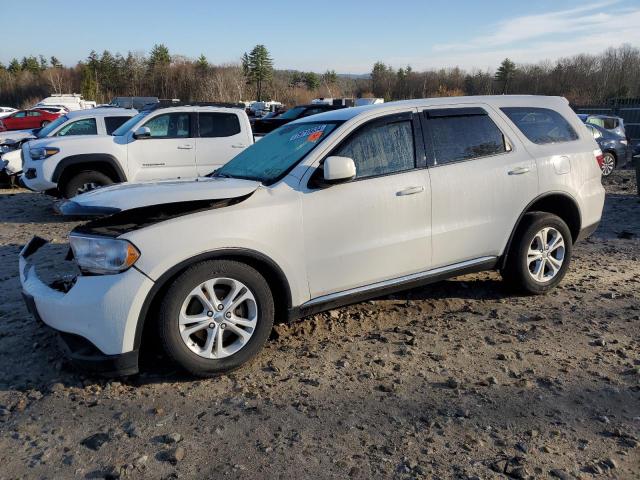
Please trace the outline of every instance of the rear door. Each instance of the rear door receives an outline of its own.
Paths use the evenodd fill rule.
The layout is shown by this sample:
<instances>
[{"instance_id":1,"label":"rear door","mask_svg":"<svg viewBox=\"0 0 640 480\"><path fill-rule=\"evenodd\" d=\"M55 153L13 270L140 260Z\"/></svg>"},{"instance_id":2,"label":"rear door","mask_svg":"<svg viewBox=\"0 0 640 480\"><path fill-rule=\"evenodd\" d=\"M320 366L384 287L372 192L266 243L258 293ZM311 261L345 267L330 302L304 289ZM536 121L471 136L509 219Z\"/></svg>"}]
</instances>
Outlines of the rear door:
<instances>
[{"instance_id":1,"label":"rear door","mask_svg":"<svg viewBox=\"0 0 640 480\"><path fill-rule=\"evenodd\" d=\"M538 180L535 160L517 141L507 122L488 106L478 105L426 109L422 113L425 144L430 171L432 188L432 233L433 267L440 267L483 257L491 257L500 255L519 216L538 191Z\"/></svg>"},{"instance_id":2,"label":"rear door","mask_svg":"<svg viewBox=\"0 0 640 480\"><path fill-rule=\"evenodd\" d=\"M136 181L178 178L192 178L196 176L195 159L195 139L193 133L193 115L189 112L169 112L156 114L141 125L150 129L152 136L142 139L134 139L128 145L128 162L131 179Z\"/></svg>"},{"instance_id":3,"label":"rear door","mask_svg":"<svg viewBox=\"0 0 640 480\"><path fill-rule=\"evenodd\" d=\"M231 112L198 112L198 135L196 139L196 167L198 175L207 175L227 162L250 144L247 131L242 130L239 114Z\"/></svg>"}]
</instances>

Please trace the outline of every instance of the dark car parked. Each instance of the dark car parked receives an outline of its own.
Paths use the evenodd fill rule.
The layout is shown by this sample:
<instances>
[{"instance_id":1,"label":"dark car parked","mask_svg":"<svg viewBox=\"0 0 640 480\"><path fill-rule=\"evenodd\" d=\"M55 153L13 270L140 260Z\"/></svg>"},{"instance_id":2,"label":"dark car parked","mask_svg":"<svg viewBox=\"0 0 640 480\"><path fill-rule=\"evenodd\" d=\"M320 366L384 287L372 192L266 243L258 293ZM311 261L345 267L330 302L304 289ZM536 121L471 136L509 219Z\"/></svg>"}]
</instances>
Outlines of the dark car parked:
<instances>
[{"instance_id":1,"label":"dark car parked","mask_svg":"<svg viewBox=\"0 0 640 480\"><path fill-rule=\"evenodd\" d=\"M314 104L309 104L307 105L299 105L275 117L259 119L255 120L253 127L254 134L263 135L268 133L283 125L298 119L336 109L346 108L342 105Z\"/></svg>"},{"instance_id":2,"label":"dark car parked","mask_svg":"<svg viewBox=\"0 0 640 480\"><path fill-rule=\"evenodd\" d=\"M608 176L613 172L615 168L619 168L625 165L629 159L629 149L627 139L594 124L586 123L586 127L590 130L603 153L603 160L601 166L603 176Z\"/></svg>"}]
</instances>

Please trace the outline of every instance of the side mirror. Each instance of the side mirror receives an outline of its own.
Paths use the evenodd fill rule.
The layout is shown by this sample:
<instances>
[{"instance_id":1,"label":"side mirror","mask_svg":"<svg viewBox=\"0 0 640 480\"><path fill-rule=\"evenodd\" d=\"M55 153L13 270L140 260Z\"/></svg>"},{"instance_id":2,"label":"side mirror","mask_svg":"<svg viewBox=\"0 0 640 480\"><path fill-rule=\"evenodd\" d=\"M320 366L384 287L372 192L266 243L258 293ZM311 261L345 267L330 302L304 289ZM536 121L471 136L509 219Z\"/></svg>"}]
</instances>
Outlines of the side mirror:
<instances>
[{"instance_id":1,"label":"side mirror","mask_svg":"<svg viewBox=\"0 0 640 480\"><path fill-rule=\"evenodd\" d=\"M151 136L151 132L149 128L147 127L140 127L134 132L133 136L135 139L139 139L150 138Z\"/></svg>"},{"instance_id":2,"label":"side mirror","mask_svg":"<svg viewBox=\"0 0 640 480\"><path fill-rule=\"evenodd\" d=\"M325 159L323 169L324 182L328 184L334 184L347 182L353 180L356 175L356 167L353 158L337 156L330 156Z\"/></svg>"}]
</instances>

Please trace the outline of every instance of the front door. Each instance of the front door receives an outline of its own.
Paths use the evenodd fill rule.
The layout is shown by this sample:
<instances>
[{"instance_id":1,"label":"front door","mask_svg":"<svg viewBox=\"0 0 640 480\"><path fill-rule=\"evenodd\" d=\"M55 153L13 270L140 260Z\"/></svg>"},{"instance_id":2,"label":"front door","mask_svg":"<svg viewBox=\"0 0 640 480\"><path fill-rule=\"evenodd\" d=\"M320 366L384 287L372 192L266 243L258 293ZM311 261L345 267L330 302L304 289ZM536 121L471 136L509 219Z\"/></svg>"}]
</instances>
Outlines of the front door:
<instances>
[{"instance_id":1,"label":"front door","mask_svg":"<svg viewBox=\"0 0 640 480\"><path fill-rule=\"evenodd\" d=\"M362 126L342 142L330 155L351 157L356 165L356 178L350 182L317 189L303 187L303 220L308 280L311 298L364 286L427 270L430 265L430 186L428 170L421 164L424 159L421 137L415 142L419 124L411 113L382 117Z\"/></svg>"},{"instance_id":2,"label":"front door","mask_svg":"<svg viewBox=\"0 0 640 480\"><path fill-rule=\"evenodd\" d=\"M130 180L135 181L181 178L192 178L196 176L195 157L195 139L192 133L191 123L192 115L188 112L175 112L171 113L161 113L147 120L142 126L150 128L151 136L147 138L133 139L128 145L128 163Z\"/></svg>"},{"instance_id":3,"label":"front door","mask_svg":"<svg viewBox=\"0 0 640 480\"><path fill-rule=\"evenodd\" d=\"M422 116L425 138L425 145L432 183L432 233L433 267L445 266L469 260L500 255L520 214L536 195L538 188L538 179L535 161L516 138L509 126L496 112L485 106L469 106L426 109Z\"/></svg>"}]
</instances>

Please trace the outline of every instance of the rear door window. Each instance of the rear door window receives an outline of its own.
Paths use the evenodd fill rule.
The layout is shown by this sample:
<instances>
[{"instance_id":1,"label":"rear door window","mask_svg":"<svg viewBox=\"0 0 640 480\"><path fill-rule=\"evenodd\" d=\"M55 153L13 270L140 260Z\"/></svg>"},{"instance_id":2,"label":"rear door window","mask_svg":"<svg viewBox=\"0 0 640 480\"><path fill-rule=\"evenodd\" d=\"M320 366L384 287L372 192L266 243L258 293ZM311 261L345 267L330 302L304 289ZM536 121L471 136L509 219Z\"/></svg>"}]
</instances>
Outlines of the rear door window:
<instances>
[{"instance_id":1,"label":"rear door window","mask_svg":"<svg viewBox=\"0 0 640 480\"><path fill-rule=\"evenodd\" d=\"M504 153L507 149L504 136L501 131L485 111L480 108L450 108L450 109L425 110L426 122L426 137L427 151L431 153L433 165L441 165Z\"/></svg>"},{"instance_id":2,"label":"rear door window","mask_svg":"<svg viewBox=\"0 0 640 480\"><path fill-rule=\"evenodd\" d=\"M199 136L205 138L229 137L237 134L241 132L241 126L237 115L232 113L214 112L202 112L198 114L199 122Z\"/></svg>"},{"instance_id":3,"label":"rear door window","mask_svg":"<svg viewBox=\"0 0 640 480\"><path fill-rule=\"evenodd\" d=\"M538 144L547 144L573 141L578 139L578 135L565 118L559 113L551 109L530 107L503 107L501 110L531 142Z\"/></svg>"},{"instance_id":4,"label":"rear door window","mask_svg":"<svg viewBox=\"0 0 640 480\"><path fill-rule=\"evenodd\" d=\"M118 128L132 117L120 116L118 117L104 117L105 125L107 134L110 135Z\"/></svg>"}]
</instances>

